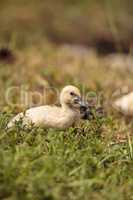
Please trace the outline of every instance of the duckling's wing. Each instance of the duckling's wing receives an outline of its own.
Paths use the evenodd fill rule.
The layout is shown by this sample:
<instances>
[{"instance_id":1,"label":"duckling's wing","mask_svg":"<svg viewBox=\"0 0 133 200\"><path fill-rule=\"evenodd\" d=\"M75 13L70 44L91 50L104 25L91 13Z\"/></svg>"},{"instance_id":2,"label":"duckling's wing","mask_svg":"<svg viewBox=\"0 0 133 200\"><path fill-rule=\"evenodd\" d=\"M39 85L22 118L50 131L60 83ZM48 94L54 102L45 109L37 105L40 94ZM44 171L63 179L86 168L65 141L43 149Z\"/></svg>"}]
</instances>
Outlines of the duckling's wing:
<instances>
[{"instance_id":1,"label":"duckling's wing","mask_svg":"<svg viewBox=\"0 0 133 200\"><path fill-rule=\"evenodd\" d=\"M14 119L10 119L12 120L7 124L7 128L11 128L12 127L18 122L20 122L24 125L31 123L31 120L27 117L26 117L24 113L20 113L18 114L14 117L12 118Z\"/></svg>"},{"instance_id":2,"label":"duckling's wing","mask_svg":"<svg viewBox=\"0 0 133 200\"><path fill-rule=\"evenodd\" d=\"M33 123L36 125L42 125L47 127L51 126L50 127L60 118L60 108L53 106L39 106L41 107L32 108L26 111L26 117L28 117L32 122Z\"/></svg>"},{"instance_id":3,"label":"duckling's wing","mask_svg":"<svg viewBox=\"0 0 133 200\"><path fill-rule=\"evenodd\" d=\"M14 119L10 119L12 120L8 123L7 128L11 128L13 126L18 122L21 121L23 125L28 125L30 122L30 124L34 123L37 124L44 119L44 116L47 116L49 112L50 106L42 106L38 107L34 107L29 109L24 113L20 113L18 114L14 117L12 118Z\"/></svg>"}]
</instances>

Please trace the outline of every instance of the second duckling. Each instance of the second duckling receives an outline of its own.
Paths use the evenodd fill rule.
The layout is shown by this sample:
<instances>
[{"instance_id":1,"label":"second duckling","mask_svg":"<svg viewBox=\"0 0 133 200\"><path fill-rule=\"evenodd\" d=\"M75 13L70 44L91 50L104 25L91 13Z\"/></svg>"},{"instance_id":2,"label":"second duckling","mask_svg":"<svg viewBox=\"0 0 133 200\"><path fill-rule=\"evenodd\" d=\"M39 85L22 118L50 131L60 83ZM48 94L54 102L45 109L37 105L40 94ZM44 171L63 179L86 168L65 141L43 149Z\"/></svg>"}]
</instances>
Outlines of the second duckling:
<instances>
[{"instance_id":1,"label":"second duckling","mask_svg":"<svg viewBox=\"0 0 133 200\"><path fill-rule=\"evenodd\" d=\"M115 101L113 106L124 114L124 115L133 116L133 92L132 92L128 94L123 96Z\"/></svg>"}]
</instances>

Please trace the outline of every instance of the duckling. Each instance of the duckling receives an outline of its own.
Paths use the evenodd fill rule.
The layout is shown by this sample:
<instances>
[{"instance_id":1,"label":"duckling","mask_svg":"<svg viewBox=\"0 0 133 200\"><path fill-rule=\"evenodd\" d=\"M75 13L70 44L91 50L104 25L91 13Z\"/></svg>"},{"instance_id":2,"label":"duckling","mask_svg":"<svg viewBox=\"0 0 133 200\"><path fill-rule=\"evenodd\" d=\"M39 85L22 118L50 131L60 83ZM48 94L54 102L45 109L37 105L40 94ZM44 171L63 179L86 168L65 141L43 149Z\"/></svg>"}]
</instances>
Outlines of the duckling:
<instances>
[{"instance_id":1,"label":"duckling","mask_svg":"<svg viewBox=\"0 0 133 200\"><path fill-rule=\"evenodd\" d=\"M122 97L118 99L114 102L114 107L123 113L123 114L133 116L133 92L132 92L128 94L123 96L124 97Z\"/></svg>"},{"instance_id":2,"label":"duckling","mask_svg":"<svg viewBox=\"0 0 133 200\"><path fill-rule=\"evenodd\" d=\"M81 109L86 109L86 105L85 104L82 100L80 91L79 90L79 89L74 86L69 85L65 87L64 87L60 95L60 102L61 106L60 107L56 106L44 105L45 106L35 107L29 109L24 113L20 113L13 118L8 124L7 127L9 128L15 125L15 122L20 121L22 118L22 124L25 125L33 124L36 126L42 126L48 128L55 128L64 130L65 129L71 126L77 121L81 118L80 108Z\"/></svg>"}]
</instances>

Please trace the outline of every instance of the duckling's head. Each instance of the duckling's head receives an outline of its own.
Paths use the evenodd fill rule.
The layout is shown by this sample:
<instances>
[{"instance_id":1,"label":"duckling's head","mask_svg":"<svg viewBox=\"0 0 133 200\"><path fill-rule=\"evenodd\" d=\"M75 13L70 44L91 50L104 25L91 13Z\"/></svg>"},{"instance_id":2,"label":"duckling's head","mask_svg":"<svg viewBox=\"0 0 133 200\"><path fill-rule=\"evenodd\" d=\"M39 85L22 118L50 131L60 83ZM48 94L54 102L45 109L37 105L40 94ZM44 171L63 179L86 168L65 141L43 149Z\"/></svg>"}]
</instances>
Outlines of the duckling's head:
<instances>
[{"instance_id":1,"label":"duckling's head","mask_svg":"<svg viewBox=\"0 0 133 200\"><path fill-rule=\"evenodd\" d=\"M74 86L69 85L65 87L64 87L62 91L61 90L60 98L60 102L63 107L68 107L72 109L78 109L78 110L82 109L86 110L87 109L85 103L82 101L81 94L78 88Z\"/></svg>"}]
</instances>

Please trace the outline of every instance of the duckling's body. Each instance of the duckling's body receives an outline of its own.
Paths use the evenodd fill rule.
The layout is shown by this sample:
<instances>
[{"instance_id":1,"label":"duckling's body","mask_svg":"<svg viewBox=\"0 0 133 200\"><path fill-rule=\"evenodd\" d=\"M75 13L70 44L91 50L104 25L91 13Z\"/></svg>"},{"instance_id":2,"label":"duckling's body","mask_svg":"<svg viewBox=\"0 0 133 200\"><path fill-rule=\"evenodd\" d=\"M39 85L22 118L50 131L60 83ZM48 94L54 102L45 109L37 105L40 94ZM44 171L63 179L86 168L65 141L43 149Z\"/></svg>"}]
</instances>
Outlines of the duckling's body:
<instances>
[{"instance_id":1,"label":"duckling's body","mask_svg":"<svg viewBox=\"0 0 133 200\"><path fill-rule=\"evenodd\" d=\"M80 113L75 111L76 112L74 112L70 110L66 110L59 107L53 106L39 106L41 107L32 108L26 111L25 114L21 113L20 113L15 117L13 119L8 125L8 127L10 127L14 125L15 123L21 119L22 119L23 125L33 124L39 126L43 126L47 128L51 127L52 128L64 129L69 127L73 125L75 121L77 121L80 117Z\"/></svg>"},{"instance_id":2,"label":"duckling's body","mask_svg":"<svg viewBox=\"0 0 133 200\"><path fill-rule=\"evenodd\" d=\"M133 92L132 92L128 94L123 96L124 97L122 97L115 101L114 106L114 107L123 112L123 114L128 115L129 115L133 116Z\"/></svg>"},{"instance_id":3,"label":"duckling's body","mask_svg":"<svg viewBox=\"0 0 133 200\"><path fill-rule=\"evenodd\" d=\"M73 86L66 86L63 90L60 96L61 107L53 106L47 106L49 105L37 107L28 109L25 113L20 113L9 122L8 127L9 128L16 124L14 123L22 119L22 122L24 125L33 124L37 126L42 126L48 128L52 128L65 129L71 126L77 121L80 119L80 97L80 93L78 89ZM74 100L78 100L77 101L76 103L74 103Z\"/></svg>"}]
</instances>

